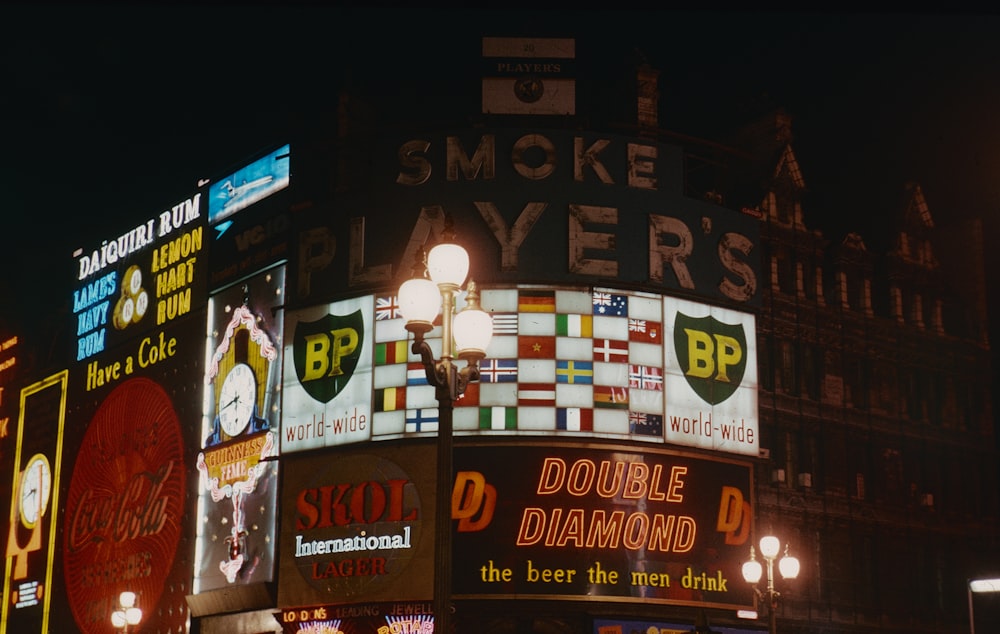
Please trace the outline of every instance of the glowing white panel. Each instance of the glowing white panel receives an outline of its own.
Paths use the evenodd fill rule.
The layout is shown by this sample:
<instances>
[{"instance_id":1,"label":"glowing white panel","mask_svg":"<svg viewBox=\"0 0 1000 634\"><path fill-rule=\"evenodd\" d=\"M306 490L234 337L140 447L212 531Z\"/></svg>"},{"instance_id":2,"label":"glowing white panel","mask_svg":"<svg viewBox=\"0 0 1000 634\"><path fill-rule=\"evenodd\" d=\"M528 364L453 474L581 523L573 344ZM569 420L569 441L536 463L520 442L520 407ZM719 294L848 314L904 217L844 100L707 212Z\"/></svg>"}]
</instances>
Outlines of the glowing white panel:
<instances>
[{"instance_id":1,"label":"glowing white panel","mask_svg":"<svg viewBox=\"0 0 1000 634\"><path fill-rule=\"evenodd\" d=\"M519 317L519 332L523 335L555 335L555 313L522 313Z\"/></svg>"},{"instance_id":2,"label":"glowing white panel","mask_svg":"<svg viewBox=\"0 0 1000 634\"><path fill-rule=\"evenodd\" d=\"M518 380L521 382L550 382L554 383L556 379L555 360L549 359L520 359L518 366Z\"/></svg>"},{"instance_id":3,"label":"glowing white panel","mask_svg":"<svg viewBox=\"0 0 1000 634\"><path fill-rule=\"evenodd\" d=\"M372 427L374 296L366 296L287 313L285 323L282 437L282 452L291 452L370 440Z\"/></svg>"},{"instance_id":4,"label":"glowing white panel","mask_svg":"<svg viewBox=\"0 0 1000 634\"><path fill-rule=\"evenodd\" d=\"M588 361L592 359L593 353L593 340L590 338L568 337L556 337L556 355L557 359L566 360L581 360Z\"/></svg>"},{"instance_id":5,"label":"glowing white panel","mask_svg":"<svg viewBox=\"0 0 1000 634\"><path fill-rule=\"evenodd\" d=\"M556 306L557 313L567 313L592 314L593 297L591 292L570 291L564 290L557 290L555 294Z\"/></svg>"},{"instance_id":6,"label":"glowing white panel","mask_svg":"<svg viewBox=\"0 0 1000 634\"><path fill-rule=\"evenodd\" d=\"M626 318L595 315L593 321L593 334L596 339L605 338L619 340L628 340L628 321Z\"/></svg>"},{"instance_id":7,"label":"glowing white panel","mask_svg":"<svg viewBox=\"0 0 1000 634\"><path fill-rule=\"evenodd\" d=\"M701 304L665 296L663 325L665 346L664 373L665 406L664 429L666 442L682 445L755 456L759 454L757 395L758 386L755 319L751 314Z\"/></svg>"},{"instance_id":8,"label":"glowing white panel","mask_svg":"<svg viewBox=\"0 0 1000 634\"><path fill-rule=\"evenodd\" d=\"M556 407L572 407L593 408L593 390L591 385L580 385L558 384L556 387Z\"/></svg>"}]
</instances>

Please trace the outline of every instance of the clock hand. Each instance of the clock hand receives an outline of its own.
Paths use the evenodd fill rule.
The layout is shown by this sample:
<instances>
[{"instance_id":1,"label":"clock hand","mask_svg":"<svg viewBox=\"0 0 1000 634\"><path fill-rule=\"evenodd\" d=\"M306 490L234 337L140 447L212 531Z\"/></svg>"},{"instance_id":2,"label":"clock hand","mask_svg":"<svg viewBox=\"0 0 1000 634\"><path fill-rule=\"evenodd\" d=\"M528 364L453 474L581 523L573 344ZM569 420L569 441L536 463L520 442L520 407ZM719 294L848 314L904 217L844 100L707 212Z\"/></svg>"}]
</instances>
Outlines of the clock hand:
<instances>
[{"instance_id":1,"label":"clock hand","mask_svg":"<svg viewBox=\"0 0 1000 634\"><path fill-rule=\"evenodd\" d=\"M225 409L237 402L239 401L239 395L236 395L230 402L220 408L220 411Z\"/></svg>"}]
</instances>

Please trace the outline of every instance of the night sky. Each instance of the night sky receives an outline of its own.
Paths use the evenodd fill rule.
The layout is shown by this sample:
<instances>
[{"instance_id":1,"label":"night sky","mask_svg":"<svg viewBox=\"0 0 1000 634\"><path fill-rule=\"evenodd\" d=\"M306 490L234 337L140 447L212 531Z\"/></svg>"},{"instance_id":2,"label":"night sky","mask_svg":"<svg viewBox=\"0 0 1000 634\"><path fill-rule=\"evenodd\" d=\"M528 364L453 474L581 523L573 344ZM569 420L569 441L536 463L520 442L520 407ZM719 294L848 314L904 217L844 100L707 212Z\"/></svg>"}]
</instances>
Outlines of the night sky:
<instances>
[{"instance_id":1,"label":"night sky","mask_svg":"<svg viewBox=\"0 0 1000 634\"><path fill-rule=\"evenodd\" d=\"M431 114L445 101L453 108L467 101L476 115L481 68L479 45L482 35L576 37L579 75L610 76L639 55L660 71L661 127L714 140L780 106L793 117L794 146L809 193L805 208L805 223L833 240L854 229L876 250L883 248L906 181L920 182L937 225L978 217L985 222L993 314L1000 316L1000 258L994 245L1000 230L1000 16L971 14L700 13L668 11L542 11L511 7L501 11L450 11L389 7L371 9L254 5L56 5L40 4L0 7L0 189L0 230L3 235L0 324L47 301L45 280L72 273L72 251L146 218L193 192L197 178L217 175L284 139L290 123L307 121L332 126L339 87L347 83L397 106Z\"/></svg>"}]
</instances>

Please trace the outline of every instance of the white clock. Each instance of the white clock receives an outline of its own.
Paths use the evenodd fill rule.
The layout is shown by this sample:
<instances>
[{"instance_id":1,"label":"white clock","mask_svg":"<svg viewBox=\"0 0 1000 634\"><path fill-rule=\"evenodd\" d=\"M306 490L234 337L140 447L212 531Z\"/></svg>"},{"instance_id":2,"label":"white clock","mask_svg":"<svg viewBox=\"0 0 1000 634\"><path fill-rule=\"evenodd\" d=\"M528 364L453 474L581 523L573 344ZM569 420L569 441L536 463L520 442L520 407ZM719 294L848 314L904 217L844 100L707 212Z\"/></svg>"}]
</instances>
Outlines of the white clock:
<instances>
[{"instance_id":1,"label":"white clock","mask_svg":"<svg viewBox=\"0 0 1000 634\"><path fill-rule=\"evenodd\" d=\"M255 376L252 369L246 363L237 363L226 376L221 387L218 406L218 415L222 429L228 436L233 437L242 432L250 421L254 412L257 388Z\"/></svg>"},{"instance_id":2,"label":"white clock","mask_svg":"<svg viewBox=\"0 0 1000 634\"><path fill-rule=\"evenodd\" d=\"M19 513L21 522L26 528L31 529L35 527L39 519L45 514L51 491L51 471L49 463L46 457L41 453L31 456L22 474L19 489Z\"/></svg>"}]
</instances>

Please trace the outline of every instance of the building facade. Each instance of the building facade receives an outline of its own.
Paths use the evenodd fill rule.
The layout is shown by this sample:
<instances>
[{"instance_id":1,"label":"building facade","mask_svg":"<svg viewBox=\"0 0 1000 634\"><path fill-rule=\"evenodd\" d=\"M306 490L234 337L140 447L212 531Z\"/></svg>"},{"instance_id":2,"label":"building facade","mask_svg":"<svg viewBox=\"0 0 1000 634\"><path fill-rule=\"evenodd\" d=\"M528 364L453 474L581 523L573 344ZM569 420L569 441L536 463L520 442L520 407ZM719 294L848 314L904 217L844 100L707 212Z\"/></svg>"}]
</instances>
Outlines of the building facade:
<instances>
[{"instance_id":1,"label":"building facade","mask_svg":"<svg viewBox=\"0 0 1000 634\"><path fill-rule=\"evenodd\" d=\"M772 608L782 632L961 632L969 627L968 579L995 574L1000 532L982 241L975 227L937 227L919 184L905 184L890 248L877 254L855 233L834 241L807 227L806 185L796 158L788 116L775 112L728 141L710 143L664 130L658 119L657 71L640 62L628 69L614 114L589 105L600 88L571 72L577 44L573 39L484 38L481 111L437 111L438 119L389 115L349 90L340 99L335 136L302 129L153 212L143 211L74 254L63 330L39 341L16 333L2 336L2 469L10 474L2 632L110 632L120 592L134 592L143 615L133 631L174 633L429 632L434 629L435 577L447 566L453 631L490 633L761 632ZM399 311L397 288L452 231L472 255L471 273L494 328L478 377L453 404L452 476L439 485L437 430L444 412ZM798 579L777 581L780 599L773 608L742 579L741 566L762 535L774 534L802 564ZM62 350L49 365L16 364L53 338ZM443 353L439 323L426 336L437 356ZM434 546L444 523L452 546L444 556Z\"/></svg>"}]
</instances>

